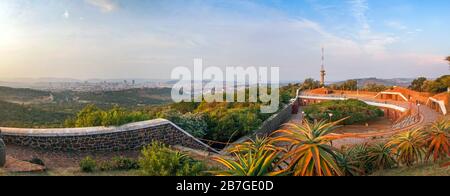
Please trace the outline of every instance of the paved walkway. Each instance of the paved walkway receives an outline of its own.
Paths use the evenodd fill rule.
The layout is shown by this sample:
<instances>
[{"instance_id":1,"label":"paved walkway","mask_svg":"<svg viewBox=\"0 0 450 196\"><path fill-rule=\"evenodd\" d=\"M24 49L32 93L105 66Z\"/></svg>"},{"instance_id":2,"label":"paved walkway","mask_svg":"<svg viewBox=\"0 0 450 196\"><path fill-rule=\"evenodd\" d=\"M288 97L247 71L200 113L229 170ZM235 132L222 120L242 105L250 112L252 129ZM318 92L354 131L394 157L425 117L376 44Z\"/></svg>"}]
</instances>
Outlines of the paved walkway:
<instances>
[{"instance_id":1,"label":"paved walkway","mask_svg":"<svg viewBox=\"0 0 450 196\"><path fill-rule=\"evenodd\" d=\"M386 130L380 130L376 132L365 133L361 133L358 137L336 140L333 142L333 146L338 148L343 146L359 144L374 142L380 141L397 133L415 128L421 127L429 124L439 119L443 115L441 115L430 108L423 105L419 107L420 117L421 115L421 121L411 126L400 129L395 130L391 128ZM354 96L348 96L347 94L346 98L354 98L365 101L369 101L384 102L388 104L393 104L402 107L406 108L410 108L411 106L410 102L405 102L382 100L378 100L370 97ZM296 115L292 115L290 119L285 123L290 123L297 124L301 123L302 119L301 113ZM412 108L415 112L417 109L417 105L416 108ZM317 94L313 96L318 96Z\"/></svg>"}]
</instances>

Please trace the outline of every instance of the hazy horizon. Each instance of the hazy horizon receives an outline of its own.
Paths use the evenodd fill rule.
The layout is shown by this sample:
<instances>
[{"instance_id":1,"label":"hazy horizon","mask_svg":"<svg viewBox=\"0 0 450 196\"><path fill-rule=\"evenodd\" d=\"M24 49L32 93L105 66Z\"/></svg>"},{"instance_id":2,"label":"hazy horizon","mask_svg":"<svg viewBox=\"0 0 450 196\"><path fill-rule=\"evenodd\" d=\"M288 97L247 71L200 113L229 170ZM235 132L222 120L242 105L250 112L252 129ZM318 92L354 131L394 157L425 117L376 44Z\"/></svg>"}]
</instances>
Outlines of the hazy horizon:
<instances>
[{"instance_id":1,"label":"hazy horizon","mask_svg":"<svg viewBox=\"0 0 450 196\"><path fill-rule=\"evenodd\" d=\"M42 1L20 0L1 0L0 6L0 78L35 78L104 79L170 79L171 70L178 66L192 67L193 58L203 58L205 66L279 66L281 81L298 81L310 77L318 79L321 60L321 47L325 46L325 67L327 71L327 81L337 81L373 77L385 79L396 78L414 78L420 76L435 78L449 73L448 64L443 60L449 55L450 47L442 43L450 43L450 29L445 21L450 15L446 8L450 7L450 1L392 0L333 0L329 1L311 0L291 1L269 0L238 0L234 1L216 0L197 1L129 0L46 0Z\"/></svg>"}]
</instances>

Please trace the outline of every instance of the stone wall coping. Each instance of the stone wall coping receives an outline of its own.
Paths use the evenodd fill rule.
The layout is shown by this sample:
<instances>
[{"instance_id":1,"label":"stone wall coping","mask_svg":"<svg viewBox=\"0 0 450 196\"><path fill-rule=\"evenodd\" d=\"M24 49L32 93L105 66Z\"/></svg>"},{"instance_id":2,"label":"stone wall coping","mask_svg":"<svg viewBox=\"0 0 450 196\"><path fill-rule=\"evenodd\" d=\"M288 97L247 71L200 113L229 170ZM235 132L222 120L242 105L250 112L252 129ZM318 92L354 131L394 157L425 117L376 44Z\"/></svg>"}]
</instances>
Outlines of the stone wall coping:
<instances>
[{"instance_id":1,"label":"stone wall coping","mask_svg":"<svg viewBox=\"0 0 450 196\"><path fill-rule=\"evenodd\" d=\"M18 128L0 127L1 134L5 136L13 136L36 137L71 137L84 136L105 134L118 133L156 127L163 125L169 125L173 127L184 134L208 149L213 152L218 153L218 151L212 148L208 145L204 143L184 130L170 121L165 119L156 119L152 120L144 121L139 122L131 123L120 126L116 126L104 127L101 126L97 127L73 128L52 128L46 129L24 128Z\"/></svg>"},{"instance_id":2,"label":"stone wall coping","mask_svg":"<svg viewBox=\"0 0 450 196\"><path fill-rule=\"evenodd\" d=\"M358 98L354 98L352 99L357 99L366 103L369 105L380 107L388 108L403 112L405 112L409 109L393 104L387 103L381 103L373 101L370 101ZM302 95L298 97L304 99L309 99L328 100L347 100L352 98L342 97L324 96L314 96L306 95Z\"/></svg>"},{"instance_id":3,"label":"stone wall coping","mask_svg":"<svg viewBox=\"0 0 450 196\"><path fill-rule=\"evenodd\" d=\"M11 136L24 136L47 137L75 136L80 136L93 135L113 133L130 131L159 126L164 125L174 125L170 121L163 119L157 119L127 124L121 126L117 126L103 127L102 126L96 127L74 128L52 128L46 129L24 128L18 128L0 127L2 135Z\"/></svg>"}]
</instances>

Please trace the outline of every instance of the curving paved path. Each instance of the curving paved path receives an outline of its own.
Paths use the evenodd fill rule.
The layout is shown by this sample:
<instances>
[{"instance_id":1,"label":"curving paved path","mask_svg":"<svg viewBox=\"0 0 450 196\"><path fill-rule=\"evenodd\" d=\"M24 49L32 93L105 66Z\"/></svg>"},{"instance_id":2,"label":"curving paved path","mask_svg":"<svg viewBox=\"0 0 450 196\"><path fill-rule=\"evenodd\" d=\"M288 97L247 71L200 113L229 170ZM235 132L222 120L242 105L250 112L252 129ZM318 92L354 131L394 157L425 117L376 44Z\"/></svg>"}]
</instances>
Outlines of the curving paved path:
<instances>
[{"instance_id":1,"label":"curving paved path","mask_svg":"<svg viewBox=\"0 0 450 196\"><path fill-rule=\"evenodd\" d=\"M379 141L391 136L397 133L416 128L424 126L434 122L442 116L438 113L430 108L423 105L419 106L420 118L421 118L419 122L408 127L400 129L395 129L383 130L372 133L356 134L355 138L349 138L337 140L333 142L333 147L340 147L348 145L352 145ZM337 99L348 98L352 98L357 99L362 101L379 102L377 103L383 102L387 104L392 104L404 108L411 109L415 112L417 112L417 106L413 106L413 108L409 108L412 106L409 102L404 102L384 100L382 101L370 97L358 96L348 96L343 97L335 96L322 96L320 97L325 97ZM297 124L301 123L302 119L301 113L296 115L292 115L290 119L286 122ZM321 96L319 95L311 95L314 97Z\"/></svg>"}]
</instances>

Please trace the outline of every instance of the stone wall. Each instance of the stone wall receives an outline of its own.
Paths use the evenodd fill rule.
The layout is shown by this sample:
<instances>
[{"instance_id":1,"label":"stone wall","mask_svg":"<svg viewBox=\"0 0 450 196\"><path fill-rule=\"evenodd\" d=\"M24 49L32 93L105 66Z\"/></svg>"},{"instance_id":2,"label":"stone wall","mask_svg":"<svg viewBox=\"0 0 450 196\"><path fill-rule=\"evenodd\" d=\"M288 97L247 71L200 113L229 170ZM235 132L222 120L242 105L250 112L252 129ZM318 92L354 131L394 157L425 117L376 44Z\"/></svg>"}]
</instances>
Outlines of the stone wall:
<instances>
[{"instance_id":1,"label":"stone wall","mask_svg":"<svg viewBox=\"0 0 450 196\"><path fill-rule=\"evenodd\" d=\"M209 151L215 151L171 122L163 119L156 119L158 120L147 121L129 124L119 127L97 127L85 128L63 129L30 129L2 128L3 139L6 144L12 144L31 147L36 149L58 151L112 151L135 150L147 145L156 140L172 146L178 145L190 148Z\"/></svg>"},{"instance_id":2,"label":"stone wall","mask_svg":"<svg viewBox=\"0 0 450 196\"><path fill-rule=\"evenodd\" d=\"M4 166L6 163L6 153L5 144L4 144L2 139L1 138L1 134L0 136L0 168Z\"/></svg>"},{"instance_id":3,"label":"stone wall","mask_svg":"<svg viewBox=\"0 0 450 196\"><path fill-rule=\"evenodd\" d=\"M292 109L295 101L287 105L286 105L279 111L263 122L263 124L256 130L251 134L246 136L244 136L237 140L220 151L221 154L228 154L227 150L231 147L236 144L242 143L249 140L250 139L254 139L257 137L262 137L270 135L274 131L279 129L292 115Z\"/></svg>"},{"instance_id":4,"label":"stone wall","mask_svg":"<svg viewBox=\"0 0 450 196\"><path fill-rule=\"evenodd\" d=\"M277 113L275 114L265 121L263 123L259 129L254 132L255 137L256 136L266 136L270 134L275 130L278 130L282 124L283 125L290 118L292 114L292 110L294 103L293 101L292 103L291 103L287 105Z\"/></svg>"}]
</instances>

